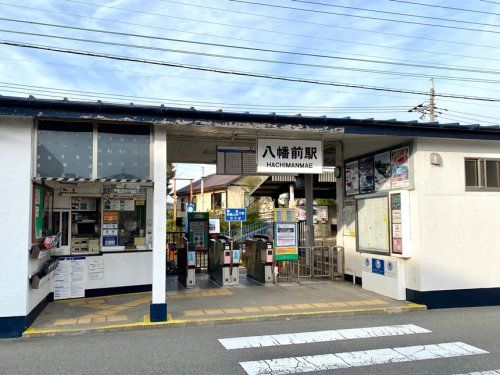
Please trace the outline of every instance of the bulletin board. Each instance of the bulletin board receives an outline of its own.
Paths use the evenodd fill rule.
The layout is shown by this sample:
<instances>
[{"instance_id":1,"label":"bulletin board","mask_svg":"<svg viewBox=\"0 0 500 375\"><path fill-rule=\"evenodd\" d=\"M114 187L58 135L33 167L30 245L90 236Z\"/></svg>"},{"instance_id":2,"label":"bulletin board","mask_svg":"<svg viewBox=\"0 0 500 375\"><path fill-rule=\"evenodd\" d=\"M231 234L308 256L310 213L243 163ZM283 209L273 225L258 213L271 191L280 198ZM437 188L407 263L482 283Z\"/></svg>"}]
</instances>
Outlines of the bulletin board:
<instances>
[{"instance_id":1,"label":"bulletin board","mask_svg":"<svg viewBox=\"0 0 500 375\"><path fill-rule=\"evenodd\" d=\"M389 211L388 198L385 194L384 196L369 197L358 199L356 201L357 250L360 252L366 252L380 254L390 254L389 227Z\"/></svg>"}]
</instances>

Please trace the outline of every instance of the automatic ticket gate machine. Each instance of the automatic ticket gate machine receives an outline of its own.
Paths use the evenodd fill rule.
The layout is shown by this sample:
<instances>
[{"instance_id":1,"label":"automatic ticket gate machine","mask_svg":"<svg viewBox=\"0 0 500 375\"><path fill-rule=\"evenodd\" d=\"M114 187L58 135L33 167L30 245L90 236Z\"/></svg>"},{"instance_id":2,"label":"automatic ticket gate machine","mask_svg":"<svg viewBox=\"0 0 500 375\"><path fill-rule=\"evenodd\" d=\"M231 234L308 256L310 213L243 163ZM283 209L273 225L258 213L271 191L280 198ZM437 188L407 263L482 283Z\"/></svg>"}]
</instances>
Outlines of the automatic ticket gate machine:
<instances>
[{"instance_id":1,"label":"automatic ticket gate machine","mask_svg":"<svg viewBox=\"0 0 500 375\"><path fill-rule=\"evenodd\" d=\"M273 275L272 271L273 261L273 241L269 236L261 235L254 235L253 238L247 239L245 242L245 250L247 254L247 277L251 278L262 283L269 283L273 281Z\"/></svg>"},{"instance_id":2,"label":"automatic ticket gate machine","mask_svg":"<svg viewBox=\"0 0 500 375\"><path fill-rule=\"evenodd\" d=\"M178 268L178 281L187 288L191 288L195 287L196 283L195 273L196 269L196 256L195 245L187 240L189 239L183 236L183 246L177 250Z\"/></svg>"},{"instance_id":3,"label":"automatic ticket gate machine","mask_svg":"<svg viewBox=\"0 0 500 375\"><path fill-rule=\"evenodd\" d=\"M222 285L232 285L239 284L239 274L240 250L236 249L233 249L233 240L229 237L220 235L215 238L210 240L209 253L209 263L208 268L211 279Z\"/></svg>"}]
</instances>

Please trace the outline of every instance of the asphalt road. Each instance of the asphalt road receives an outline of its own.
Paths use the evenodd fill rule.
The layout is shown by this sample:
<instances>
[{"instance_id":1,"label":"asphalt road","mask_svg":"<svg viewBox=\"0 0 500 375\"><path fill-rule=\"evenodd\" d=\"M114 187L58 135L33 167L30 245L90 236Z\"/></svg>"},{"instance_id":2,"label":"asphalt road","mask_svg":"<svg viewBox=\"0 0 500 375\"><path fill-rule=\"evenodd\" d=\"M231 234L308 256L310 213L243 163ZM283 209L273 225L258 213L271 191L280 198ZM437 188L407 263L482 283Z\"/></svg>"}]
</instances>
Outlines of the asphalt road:
<instances>
[{"instance_id":1,"label":"asphalt road","mask_svg":"<svg viewBox=\"0 0 500 375\"><path fill-rule=\"evenodd\" d=\"M340 355L346 368L307 373L370 374L459 374L500 369L500 307L437 310L399 314L363 315L276 321L254 322L167 328L142 331L116 332L17 340L0 340L0 374L233 374L247 374L239 362L251 362L247 368L257 368L254 362L279 358L310 356L307 361L291 362L295 369L306 369L309 365L320 362L334 367L340 363L337 356L315 357L319 355L345 353ZM320 342L292 343L297 337L282 336L282 345L276 345L278 341L261 338L271 346L227 350L217 339L331 330L355 329L353 338L344 332L341 340ZM371 332L360 328L401 325L409 324L430 331L411 334L393 333L390 328L384 337L358 337ZM455 357L431 358L433 352L442 357L442 346L434 345L458 342L467 344L465 352L458 350ZM391 359L395 348L398 353L405 353L405 347L416 346L418 350L411 349L412 355L403 359ZM326 333L300 336L306 340L330 340ZM265 364L266 368L284 369L282 361ZM245 344L248 340L236 340L236 345ZM469 354L470 347L476 348L478 352Z\"/></svg>"}]
</instances>

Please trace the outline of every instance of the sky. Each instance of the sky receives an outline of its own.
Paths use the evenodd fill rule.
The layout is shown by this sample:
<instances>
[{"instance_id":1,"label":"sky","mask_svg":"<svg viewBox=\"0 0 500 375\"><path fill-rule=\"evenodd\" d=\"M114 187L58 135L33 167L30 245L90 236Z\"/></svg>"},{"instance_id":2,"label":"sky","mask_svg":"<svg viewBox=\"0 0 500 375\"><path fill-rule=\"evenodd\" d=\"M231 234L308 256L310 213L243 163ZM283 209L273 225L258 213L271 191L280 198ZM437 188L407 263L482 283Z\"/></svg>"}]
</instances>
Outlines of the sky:
<instances>
[{"instance_id":1,"label":"sky","mask_svg":"<svg viewBox=\"0 0 500 375\"><path fill-rule=\"evenodd\" d=\"M432 77L434 81L437 122L491 125L500 124L500 78L500 1L472 0L453 1L405 0L357 0L345 1L315 0L142 0L24 0L0 0L0 95L44 98L145 104L240 112L312 115L316 116L412 120L419 120L419 114L407 111L427 101ZM228 71L250 73L259 77L244 76L88 56L7 45L5 41L111 55ZM177 165L178 178L200 178L200 165ZM416 94L338 86L337 84L421 92ZM458 99L438 95L478 97L484 100ZM262 75L293 79L289 81L262 78ZM215 167L206 165L205 174L215 173ZM328 84L296 82L299 78Z\"/></svg>"}]
</instances>

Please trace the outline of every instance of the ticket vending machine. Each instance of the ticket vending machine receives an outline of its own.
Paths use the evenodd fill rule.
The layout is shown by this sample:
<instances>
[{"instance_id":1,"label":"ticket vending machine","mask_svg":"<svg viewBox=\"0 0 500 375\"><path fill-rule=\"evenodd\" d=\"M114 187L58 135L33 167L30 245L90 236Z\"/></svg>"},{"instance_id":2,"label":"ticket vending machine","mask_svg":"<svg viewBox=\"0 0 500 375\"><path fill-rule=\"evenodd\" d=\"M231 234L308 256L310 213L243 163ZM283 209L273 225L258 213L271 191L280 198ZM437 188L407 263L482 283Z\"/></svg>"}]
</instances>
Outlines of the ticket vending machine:
<instances>
[{"instance_id":1,"label":"ticket vending machine","mask_svg":"<svg viewBox=\"0 0 500 375\"><path fill-rule=\"evenodd\" d=\"M239 271L240 251L237 249L233 249L233 243L232 239L226 236L218 236L215 238L210 240L209 251L209 263L208 268L211 279L222 285L230 285L239 284Z\"/></svg>"},{"instance_id":2,"label":"ticket vending machine","mask_svg":"<svg viewBox=\"0 0 500 375\"><path fill-rule=\"evenodd\" d=\"M268 283L273 281L272 269L274 252L273 251L273 241L269 236L261 235L254 235L254 237L246 240L245 243L245 248L248 255L247 258L247 276L262 283Z\"/></svg>"}]
</instances>

